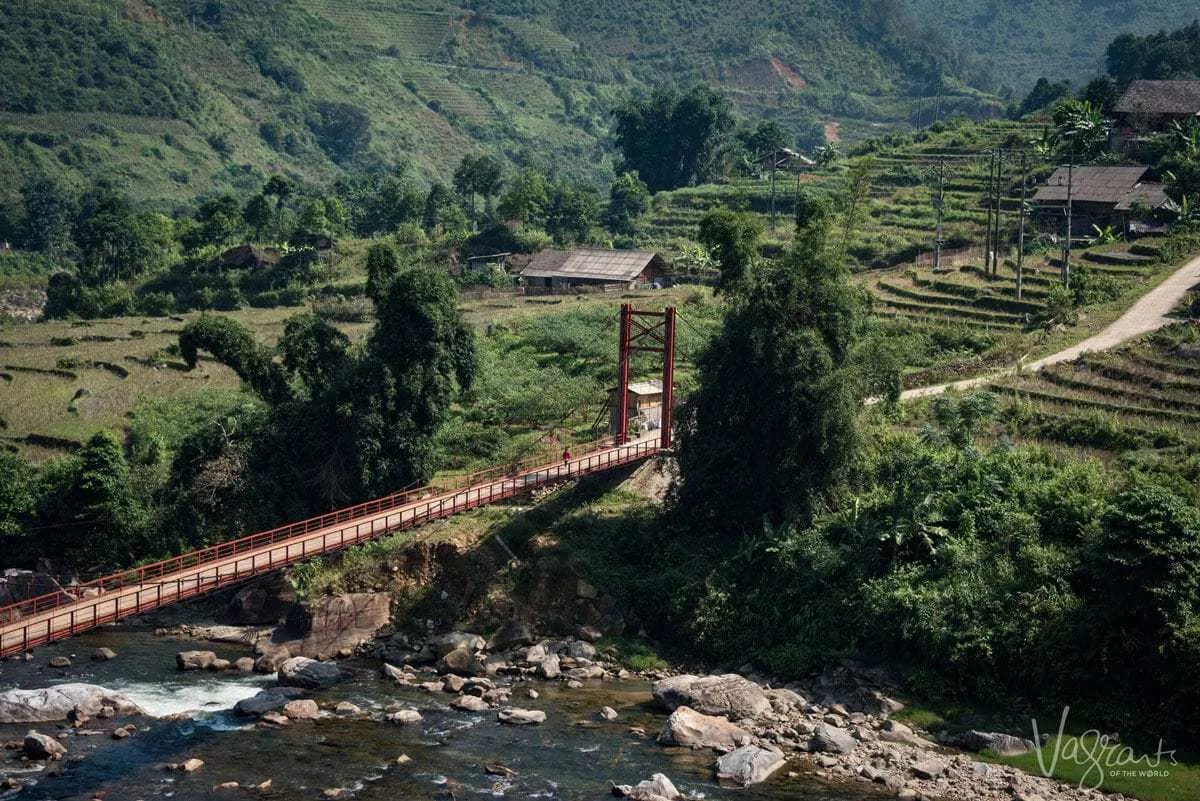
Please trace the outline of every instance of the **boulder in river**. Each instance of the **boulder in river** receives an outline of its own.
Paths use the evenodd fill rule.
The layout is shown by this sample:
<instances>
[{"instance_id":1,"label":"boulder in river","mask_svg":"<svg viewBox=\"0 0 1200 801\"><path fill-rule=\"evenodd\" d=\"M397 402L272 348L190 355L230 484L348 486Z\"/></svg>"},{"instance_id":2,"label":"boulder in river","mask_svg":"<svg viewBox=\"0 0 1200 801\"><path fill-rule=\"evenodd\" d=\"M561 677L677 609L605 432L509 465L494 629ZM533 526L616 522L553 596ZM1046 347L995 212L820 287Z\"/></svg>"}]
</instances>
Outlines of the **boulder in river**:
<instances>
[{"instance_id":1,"label":"boulder in river","mask_svg":"<svg viewBox=\"0 0 1200 801\"><path fill-rule=\"evenodd\" d=\"M386 719L392 722L403 724L416 724L422 721L422 715L415 709L400 709L386 714Z\"/></svg>"},{"instance_id":2,"label":"boulder in river","mask_svg":"<svg viewBox=\"0 0 1200 801\"><path fill-rule=\"evenodd\" d=\"M726 754L719 759L716 766L718 778L731 780L745 787L762 782L784 764L784 757L781 751L753 745L747 745Z\"/></svg>"},{"instance_id":3,"label":"boulder in river","mask_svg":"<svg viewBox=\"0 0 1200 801\"><path fill-rule=\"evenodd\" d=\"M453 700L450 704L451 707L464 711L478 712L490 709L490 704L479 697L468 695L463 695Z\"/></svg>"},{"instance_id":4,"label":"boulder in river","mask_svg":"<svg viewBox=\"0 0 1200 801\"><path fill-rule=\"evenodd\" d=\"M123 715L140 715L145 713L131 700L125 696L95 685L79 683L68 683L40 689L16 689L0 692L0 723L27 723L63 721L75 710L86 716L97 716L104 707L110 707Z\"/></svg>"},{"instance_id":5,"label":"boulder in river","mask_svg":"<svg viewBox=\"0 0 1200 801\"><path fill-rule=\"evenodd\" d=\"M55 656L48 661L48 666L54 668L63 669L71 667L72 663L70 658L66 656Z\"/></svg>"},{"instance_id":6,"label":"boulder in river","mask_svg":"<svg viewBox=\"0 0 1200 801\"><path fill-rule=\"evenodd\" d=\"M317 689L329 686L338 682L343 678L342 669L334 662L321 662L305 657L292 657L281 664L278 673L278 680L281 685Z\"/></svg>"},{"instance_id":7,"label":"boulder in river","mask_svg":"<svg viewBox=\"0 0 1200 801\"><path fill-rule=\"evenodd\" d=\"M559 657L555 654L549 653L537 664L537 673L541 678L548 679L553 679L559 677L561 670Z\"/></svg>"},{"instance_id":8,"label":"boulder in river","mask_svg":"<svg viewBox=\"0 0 1200 801\"><path fill-rule=\"evenodd\" d=\"M91 657L93 661L108 661L113 659L117 656L116 652L109 648L105 647L100 647L94 651Z\"/></svg>"},{"instance_id":9,"label":"boulder in river","mask_svg":"<svg viewBox=\"0 0 1200 801\"><path fill-rule=\"evenodd\" d=\"M477 659L475 652L461 646L445 654L437 661L437 672L445 674L450 673L465 676L479 675L485 672L483 667Z\"/></svg>"},{"instance_id":10,"label":"boulder in river","mask_svg":"<svg viewBox=\"0 0 1200 801\"><path fill-rule=\"evenodd\" d=\"M486 646L486 640L479 635L467 632L448 632L430 638L427 643L439 657L461 648L471 652L484 650Z\"/></svg>"},{"instance_id":11,"label":"boulder in river","mask_svg":"<svg viewBox=\"0 0 1200 801\"><path fill-rule=\"evenodd\" d=\"M730 751L748 743L751 738L750 733L733 724L726 717L705 715L685 706L680 706L670 715L658 739L661 744L691 747L710 748L721 751Z\"/></svg>"},{"instance_id":12,"label":"boulder in river","mask_svg":"<svg viewBox=\"0 0 1200 801\"><path fill-rule=\"evenodd\" d=\"M67 752L66 748L59 740L31 729L26 735L23 741L23 752L26 757L32 760L49 760L56 761L61 759Z\"/></svg>"},{"instance_id":13,"label":"boulder in river","mask_svg":"<svg viewBox=\"0 0 1200 801\"><path fill-rule=\"evenodd\" d=\"M507 707L500 710L498 714L498 720L502 723L513 725L537 725L545 722L546 718L546 712L539 710L531 710L514 707Z\"/></svg>"},{"instance_id":14,"label":"boulder in river","mask_svg":"<svg viewBox=\"0 0 1200 801\"><path fill-rule=\"evenodd\" d=\"M267 713L283 709L287 703L301 696L304 690L294 687L273 687L262 690L253 697L240 700L235 704L234 709L235 714L248 717L257 717Z\"/></svg>"},{"instance_id":15,"label":"boulder in river","mask_svg":"<svg viewBox=\"0 0 1200 801\"><path fill-rule=\"evenodd\" d=\"M310 699L297 699L286 702L282 708L283 713L289 720L313 720L319 717L320 712L316 702Z\"/></svg>"},{"instance_id":16,"label":"boulder in river","mask_svg":"<svg viewBox=\"0 0 1200 801\"><path fill-rule=\"evenodd\" d=\"M182 671L208 669L217 659L216 653L209 651L204 651L192 650L190 651L183 651L176 654L176 664L178 669Z\"/></svg>"},{"instance_id":17,"label":"boulder in river","mask_svg":"<svg viewBox=\"0 0 1200 801\"><path fill-rule=\"evenodd\" d=\"M653 697L669 711L685 705L704 714L726 716L732 719L755 718L772 711L770 701L760 686L736 674L707 676L681 675L656 681L652 687Z\"/></svg>"}]
</instances>

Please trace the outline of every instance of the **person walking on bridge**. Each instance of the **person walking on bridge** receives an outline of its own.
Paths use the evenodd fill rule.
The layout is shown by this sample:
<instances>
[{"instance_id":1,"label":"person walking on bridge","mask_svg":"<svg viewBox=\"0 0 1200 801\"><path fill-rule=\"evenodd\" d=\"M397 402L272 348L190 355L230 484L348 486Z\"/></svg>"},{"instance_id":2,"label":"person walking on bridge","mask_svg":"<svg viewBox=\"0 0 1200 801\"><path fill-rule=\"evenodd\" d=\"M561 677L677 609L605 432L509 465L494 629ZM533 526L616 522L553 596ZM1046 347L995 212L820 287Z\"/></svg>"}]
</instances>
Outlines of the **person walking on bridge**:
<instances>
[{"instance_id":1,"label":"person walking on bridge","mask_svg":"<svg viewBox=\"0 0 1200 801\"><path fill-rule=\"evenodd\" d=\"M566 449L565 447L562 455L563 465L569 470L569 464L572 457L570 451L568 446Z\"/></svg>"}]
</instances>

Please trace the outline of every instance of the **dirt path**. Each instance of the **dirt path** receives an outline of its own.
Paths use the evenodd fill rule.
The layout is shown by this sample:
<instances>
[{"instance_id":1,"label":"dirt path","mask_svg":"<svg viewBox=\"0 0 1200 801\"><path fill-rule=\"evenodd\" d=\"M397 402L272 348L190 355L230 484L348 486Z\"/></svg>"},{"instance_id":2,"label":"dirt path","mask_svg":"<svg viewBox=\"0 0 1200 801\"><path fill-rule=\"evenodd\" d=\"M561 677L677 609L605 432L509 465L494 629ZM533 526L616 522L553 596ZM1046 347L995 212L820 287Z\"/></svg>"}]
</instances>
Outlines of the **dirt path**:
<instances>
[{"instance_id":1,"label":"dirt path","mask_svg":"<svg viewBox=\"0 0 1200 801\"><path fill-rule=\"evenodd\" d=\"M1141 298L1122 316L1099 333L1071 347L1024 365L1026 370L1038 370L1046 366L1073 360L1086 352L1107 350L1139 335L1158 329L1176 321L1167 316L1192 287L1200 285L1200 256L1186 264ZM906 400L937 395L951 389L960 390L976 387L989 383L1002 376L1016 372L1016 367L976 378L902 391L901 399Z\"/></svg>"}]
</instances>

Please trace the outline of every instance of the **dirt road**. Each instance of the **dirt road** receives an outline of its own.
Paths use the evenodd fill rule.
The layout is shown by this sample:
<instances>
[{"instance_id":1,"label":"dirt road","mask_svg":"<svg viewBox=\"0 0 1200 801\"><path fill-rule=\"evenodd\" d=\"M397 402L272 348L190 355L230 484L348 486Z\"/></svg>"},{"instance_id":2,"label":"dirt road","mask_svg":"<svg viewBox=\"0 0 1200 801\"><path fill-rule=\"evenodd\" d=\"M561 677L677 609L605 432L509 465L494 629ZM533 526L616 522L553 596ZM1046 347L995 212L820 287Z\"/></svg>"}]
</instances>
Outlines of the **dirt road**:
<instances>
[{"instance_id":1,"label":"dirt road","mask_svg":"<svg viewBox=\"0 0 1200 801\"><path fill-rule=\"evenodd\" d=\"M1110 349L1137 336L1163 327L1175 321L1168 314L1192 288L1200 284L1200 256L1179 269L1135 303L1126 313L1099 333L1071 347L1024 365L1026 370L1038 370L1046 366L1072 360L1089 351L1095 352ZM960 390L976 387L989 383L1002 376L1017 372L1014 368L971 379L906 390L901 395L901 399L906 400L937 395L951 389Z\"/></svg>"}]
</instances>

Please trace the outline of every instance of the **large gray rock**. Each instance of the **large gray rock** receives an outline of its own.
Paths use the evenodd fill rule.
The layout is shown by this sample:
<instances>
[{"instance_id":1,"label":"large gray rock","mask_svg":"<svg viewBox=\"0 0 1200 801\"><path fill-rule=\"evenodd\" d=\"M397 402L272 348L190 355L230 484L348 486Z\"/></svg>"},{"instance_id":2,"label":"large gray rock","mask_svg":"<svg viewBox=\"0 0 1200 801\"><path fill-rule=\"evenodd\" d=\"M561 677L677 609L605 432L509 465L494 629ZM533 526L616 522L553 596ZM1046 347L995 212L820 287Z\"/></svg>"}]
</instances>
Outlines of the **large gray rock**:
<instances>
[{"instance_id":1,"label":"large gray rock","mask_svg":"<svg viewBox=\"0 0 1200 801\"><path fill-rule=\"evenodd\" d=\"M747 744L721 757L717 763L717 778L733 781L745 787L762 782L784 764L784 756L780 751Z\"/></svg>"},{"instance_id":2,"label":"large gray rock","mask_svg":"<svg viewBox=\"0 0 1200 801\"><path fill-rule=\"evenodd\" d=\"M30 730L23 740L23 752L26 757L33 760L60 760L67 752L66 747L58 740L49 736Z\"/></svg>"},{"instance_id":3,"label":"large gray rock","mask_svg":"<svg viewBox=\"0 0 1200 801\"><path fill-rule=\"evenodd\" d=\"M445 674L449 673L464 676L471 676L485 673L485 665L477 659L474 651L460 647L446 653L437 661L437 669L439 673Z\"/></svg>"},{"instance_id":4,"label":"large gray rock","mask_svg":"<svg viewBox=\"0 0 1200 801\"><path fill-rule=\"evenodd\" d=\"M308 631L301 641L288 643L289 650L294 654L319 659L327 659L347 653L372 640L378 631L390 623L390 595L386 593L350 593L338 596L322 598L307 602L303 607L294 608L296 621L289 614L289 626Z\"/></svg>"},{"instance_id":5,"label":"large gray rock","mask_svg":"<svg viewBox=\"0 0 1200 801\"><path fill-rule=\"evenodd\" d=\"M525 646L530 646L536 641L531 627L527 622L512 620L500 628L488 641L487 648L492 651L502 651Z\"/></svg>"},{"instance_id":6,"label":"large gray rock","mask_svg":"<svg viewBox=\"0 0 1200 801\"><path fill-rule=\"evenodd\" d=\"M235 714L248 717L257 717L270 712L281 710L290 701L300 697L305 692L299 687L274 687L262 690L253 697L238 701L234 707Z\"/></svg>"},{"instance_id":7,"label":"large gray rock","mask_svg":"<svg viewBox=\"0 0 1200 801\"><path fill-rule=\"evenodd\" d=\"M726 716L732 719L755 718L772 711L770 701L760 686L736 674L728 674L717 676L704 676L684 675L667 678L654 683L652 690L655 699L670 711L682 706L687 706L704 714Z\"/></svg>"},{"instance_id":8,"label":"large gray rock","mask_svg":"<svg viewBox=\"0 0 1200 801\"><path fill-rule=\"evenodd\" d=\"M442 656L454 650L461 648L471 652L484 650L486 646L486 639L476 634L465 632L448 632L429 639L427 643L434 651L437 656Z\"/></svg>"},{"instance_id":9,"label":"large gray rock","mask_svg":"<svg viewBox=\"0 0 1200 801\"><path fill-rule=\"evenodd\" d=\"M650 779L639 782L634 789L635 793L647 794L672 801L679 799L681 795L671 780L662 773L654 773Z\"/></svg>"},{"instance_id":10,"label":"large gray rock","mask_svg":"<svg viewBox=\"0 0 1200 801\"><path fill-rule=\"evenodd\" d=\"M948 770L948 766L946 762L935 757L930 757L914 763L909 768L917 778L928 780L936 779Z\"/></svg>"},{"instance_id":11,"label":"large gray rock","mask_svg":"<svg viewBox=\"0 0 1200 801\"><path fill-rule=\"evenodd\" d=\"M546 719L546 712L539 710L531 710L512 707L507 707L498 711L498 718L499 722L513 725L534 725L544 723Z\"/></svg>"},{"instance_id":12,"label":"large gray rock","mask_svg":"<svg viewBox=\"0 0 1200 801\"><path fill-rule=\"evenodd\" d=\"M177 653L176 658L177 669L182 671L193 670L201 670L208 669L217 659L217 655L211 651L190 650Z\"/></svg>"},{"instance_id":13,"label":"large gray rock","mask_svg":"<svg viewBox=\"0 0 1200 801\"><path fill-rule=\"evenodd\" d=\"M823 722L815 728L812 738L812 746L813 750L839 754L850 754L858 747L858 741L846 730Z\"/></svg>"},{"instance_id":14,"label":"large gray rock","mask_svg":"<svg viewBox=\"0 0 1200 801\"><path fill-rule=\"evenodd\" d=\"M107 706L122 715L141 715L145 713L128 697L95 685L79 683L67 683L47 688L27 690L15 689L0 693L0 723L25 723L65 721L74 709L87 716L96 716Z\"/></svg>"},{"instance_id":15,"label":"large gray rock","mask_svg":"<svg viewBox=\"0 0 1200 801\"><path fill-rule=\"evenodd\" d=\"M597 653L596 649L591 643L580 641L572 641L567 644L566 651L566 655L574 659L580 659L595 660Z\"/></svg>"},{"instance_id":16,"label":"large gray rock","mask_svg":"<svg viewBox=\"0 0 1200 801\"><path fill-rule=\"evenodd\" d=\"M342 669L334 662L320 662L304 657L292 657L279 666L278 681L280 685L317 689L329 686L338 682L343 678Z\"/></svg>"},{"instance_id":17,"label":"large gray rock","mask_svg":"<svg viewBox=\"0 0 1200 801\"><path fill-rule=\"evenodd\" d=\"M952 745L970 751L980 751L989 750L999 756L1013 756L1023 754L1034 750L1034 744L1032 740L1024 739L1003 733L972 730L952 736L947 742Z\"/></svg>"},{"instance_id":18,"label":"large gray rock","mask_svg":"<svg viewBox=\"0 0 1200 801\"><path fill-rule=\"evenodd\" d=\"M559 676L561 672L559 657L555 654L551 653L545 656L538 664L536 669L539 676L545 679L553 679Z\"/></svg>"},{"instance_id":19,"label":"large gray rock","mask_svg":"<svg viewBox=\"0 0 1200 801\"><path fill-rule=\"evenodd\" d=\"M752 735L721 716L712 716L699 713L687 706L681 706L674 710L666 722L658 740L665 745L710 748L722 751L730 751L748 743Z\"/></svg>"}]
</instances>

